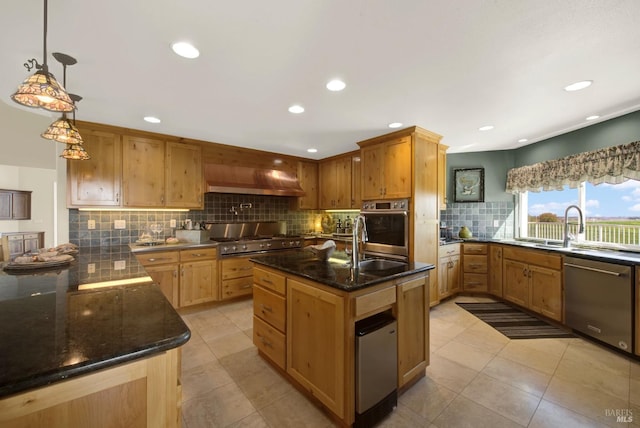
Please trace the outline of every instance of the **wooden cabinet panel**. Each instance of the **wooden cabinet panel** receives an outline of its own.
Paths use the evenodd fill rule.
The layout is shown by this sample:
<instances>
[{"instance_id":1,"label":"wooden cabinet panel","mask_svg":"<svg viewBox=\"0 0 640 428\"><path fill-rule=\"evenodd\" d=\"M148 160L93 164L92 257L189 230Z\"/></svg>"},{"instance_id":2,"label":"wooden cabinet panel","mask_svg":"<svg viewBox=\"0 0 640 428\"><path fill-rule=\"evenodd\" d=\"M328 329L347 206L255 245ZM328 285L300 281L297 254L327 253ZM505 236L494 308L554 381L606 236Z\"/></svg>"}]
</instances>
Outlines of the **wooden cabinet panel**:
<instances>
[{"instance_id":1,"label":"wooden cabinet panel","mask_svg":"<svg viewBox=\"0 0 640 428\"><path fill-rule=\"evenodd\" d=\"M428 276L402 282L397 285L398 358L398 384L399 388L416 377L418 373L424 371L429 362L429 345L428 341L429 327Z\"/></svg>"},{"instance_id":2,"label":"wooden cabinet panel","mask_svg":"<svg viewBox=\"0 0 640 428\"><path fill-rule=\"evenodd\" d=\"M279 367L284 370L286 370L286 336L271 325L263 321L259 317L255 316L253 318L253 342L258 349L262 352Z\"/></svg>"},{"instance_id":3,"label":"wooden cabinet panel","mask_svg":"<svg viewBox=\"0 0 640 428\"><path fill-rule=\"evenodd\" d=\"M83 138L85 150L92 156L90 160L77 161L67 160L67 202L69 207L82 206L121 206L122 152L122 144L121 135L114 133L81 128L79 130Z\"/></svg>"},{"instance_id":4,"label":"wooden cabinet panel","mask_svg":"<svg viewBox=\"0 0 640 428\"><path fill-rule=\"evenodd\" d=\"M492 294L498 297L503 297L503 250L501 246L493 244L491 244L489 248L489 276L488 291Z\"/></svg>"},{"instance_id":5,"label":"wooden cabinet panel","mask_svg":"<svg viewBox=\"0 0 640 428\"><path fill-rule=\"evenodd\" d=\"M484 243L470 243L466 242L462 244L462 250L463 254L462 265L463 274L462 279L462 286L465 291L485 292L488 291L488 255L488 244Z\"/></svg>"},{"instance_id":6,"label":"wooden cabinet panel","mask_svg":"<svg viewBox=\"0 0 640 428\"><path fill-rule=\"evenodd\" d=\"M531 310L561 322L563 317L562 302L562 280L560 271L550 269L531 265L529 268L530 288L529 306Z\"/></svg>"},{"instance_id":7,"label":"wooden cabinet panel","mask_svg":"<svg viewBox=\"0 0 640 428\"><path fill-rule=\"evenodd\" d=\"M351 159L352 163L351 164L351 202L350 207L356 209L360 209L362 205L362 190L361 167L361 161L360 156L352 156Z\"/></svg>"},{"instance_id":8,"label":"wooden cabinet panel","mask_svg":"<svg viewBox=\"0 0 640 428\"><path fill-rule=\"evenodd\" d=\"M157 252L140 252L135 254L137 259L144 267L162 264L168 264L175 263L177 264L180 260L180 253L177 251L165 251Z\"/></svg>"},{"instance_id":9,"label":"wooden cabinet panel","mask_svg":"<svg viewBox=\"0 0 640 428\"><path fill-rule=\"evenodd\" d=\"M454 248L449 251L453 254L444 256L439 258L438 279L438 287L439 299L443 299L459 292L461 287L460 282L460 257ZM452 245L447 245L446 247L454 246Z\"/></svg>"},{"instance_id":10,"label":"wooden cabinet panel","mask_svg":"<svg viewBox=\"0 0 640 428\"><path fill-rule=\"evenodd\" d=\"M251 276L253 275L253 264L250 260L250 257L234 257L221 260L221 279L225 280L230 279L242 277Z\"/></svg>"},{"instance_id":11,"label":"wooden cabinet panel","mask_svg":"<svg viewBox=\"0 0 640 428\"><path fill-rule=\"evenodd\" d=\"M262 268L254 265L253 276L254 274L254 283L262 286L269 290L273 291L282 295L286 294L286 281L285 277L276 273Z\"/></svg>"},{"instance_id":12,"label":"wooden cabinet panel","mask_svg":"<svg viewBox=\"0 0 640 428\"><path fill-rule=\"evenodd\" d=\"M318 195L319 191L318 180L319 182L318 173L318 163L315 162L299 161L297 168L297 175L300 185L305 192L305 196L299 197L297 199L297 209L318 209Z\"/></svg>"},{"instance_id":13,"label":"wooden cabinet panel","mask_svg":"<svg viewBox=\"0 0 640 428\"><path fill-rule=\"evenodd\" d=\"M529 282L527 272L528 264L509 259L505 259L503 263L503 289L503 297L507 300L527 308L529 305Z\"/></svg>"},{"instance_id":14,"label":"wooden cabinet panel","mask_svg":"<svg viewBox=\"0 0 640 428\"><path fill-rule=\"evenodd\" d=\"M13 198L11 206L12 208L12 219L16 220L31 219L31 192L13 192L12 196Z\"/></svg>"},{"instance_id":15,"label":"wooden cabinet panel","mask_svg":"<svg viewBox=\"0 0 640 428\"><path fill-rule=\"evenodd\" d=\"M374 314L380 311L396 302L396 287L389 287L370 293L355 298L354 306L355 306L354 315L357 319L367 314Z\"/></svg>"},{"instance_id":16,"label":"wooden cabinet panel","mask_svg":"<svg viewBox=\"0 0 640 428\"><path fill-rule=\"evenodd\" d=\"M352 164L351 156L347 156L324 161L319 163L319 209L332 209L351 208L352 201L351 186L352 179L351 162Z\"/></svg>"},{"instance_id":17,"label":"wooden cabinet panel","mask_svg":"<svg viewBox=\"0 0 640 428\"><path fill-rule=\"evenodd\" d=\"M12 217L12 201L13 199L11 191L0 191L0 220L10 220Z\"/></svg>"},{"instance_id":18,"label":"wooden cabinet panel","mask_svg":"<svg viewBox=\"0 0 640 428\"><path fill-rule=\"evenodd\" d=\"M487 273L487 255L474 255L464 254L464 273Z\"/></svg>"},{"instance_id":19,"label":"wooden cabinet panel","mask_svg":"<svg viewBox=\"0 0 640 428\"><path fill-rule=\"evenodd\" d=\"M363 200L373 199L377 199L383 196L383 186L384 150L384 144L379 144L361 148L362 190L362 196Z\"/></svg>"},{"instance_id":20,"label":"wooden cabinet panel","mask_svg":"<svg viewBox=\"0 0 640 428\"><path fill-rule=\"evenodd\" d=\"M412 176L411 159L411 137L405 137L386 143L385 147L384 166L384 198L402 198L411 196L411 180Z\"/></svg>"},{"instance_id":21,"label":"wooden cabinet panel","mask_svg":"<svg viewBox=\"0 0 640 428\"><path fill-rule=\"evenodd\" d=\"M179 268L177 264L165 264L163 265L153 265L145 267L146 271L152 279L158 286L174 308L179 308L179 279L178 272Z\"/></svg>"},{"instance_id":22,"label":"wooden cabinet panel","mask_svg":"<svg viewBox=\"0 0 640 428\"><path fill-rule=\"evenodd\" d=\"M123 205L129 207L165 207L165 142L161 140L129 136L123 136Z\"/></svg>"},{"instance_id":23,"label":"wooden cabinet panel","mask_svg":"<svg viewBox=\"0 0 640 428\"><path fill-rule=\"evenodd\" d=\"M285 332L286 324L286 301L284 297L267 290L258 285L254 285L253 311L254 316L258 317L267 322L282 332Z\"/></svg>"},{"instance_id":24,"label":"wooden cabinet panel","mask_svg":"<svg viewBox=\"0 0 640 428\"><path fill-rule=\"evenodd\" d=\"M180 262L195 261L199 261L204 259L215 260L217 255L217 249L212 247L213 248L196 248L185 250L180 250Z\"/></svg>"},{"instance_id":25,"label":"wooden cabinet panel","mask_svg":"<svg viewBox=\"0 0 640 428\"><path fill-rule=\"evenodd\" d=\"M218 300L216 283L217 265L216 261L200 261L196 262L181 263L180 294L180 307Z\"/></svg>"},{"instance_id":26,"label":"wooden cabinet panel","mask_svg":"<svg viewBox=\"0 0 640 428\"><path fill-rule=\"evenodd\" d=\"M445 210L447 202L446 171L447 173L446 166L447 165L446 158L446 153L448 146L442 144L438 144L438 160L437 164L438 172L438 201L440 210Z\"/></svg>"},{"instance_id":27,"label":"wooden cabinet panel","mask_svg":"<svg viewBox=\"0 0 640 428\"><path fill-rule=\"evenodd\" d=\"M191 208L203 208L204 204L203 195L203 182L204 184L201 147L197 145L169 142L166 145L166 198L165 205L168 207Z\"/></svg>"},{"instance_id":28,"label":"wooden cabinet panel","mask_svg":"<svg viewBox=\"0 0 640 428\"><path fill-rule=\"evenodd\" d=\"M341 419L345 416L344 384L345 364L345 314L343 298L328 292L292 279L287 279L287 373L311 393Z\"/></svg>"}]
</instances>

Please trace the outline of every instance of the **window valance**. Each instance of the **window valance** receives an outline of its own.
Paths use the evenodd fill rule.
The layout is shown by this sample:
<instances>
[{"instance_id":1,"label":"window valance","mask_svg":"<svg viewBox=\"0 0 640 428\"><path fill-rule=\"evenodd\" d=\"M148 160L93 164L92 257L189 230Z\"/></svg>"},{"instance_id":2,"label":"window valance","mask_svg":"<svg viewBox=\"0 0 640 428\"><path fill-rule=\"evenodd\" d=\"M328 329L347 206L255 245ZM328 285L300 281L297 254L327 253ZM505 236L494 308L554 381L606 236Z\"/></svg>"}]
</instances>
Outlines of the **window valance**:
<instances>
[{"instance_id":1,"label":"window valance","mask_svg":"<svg viewBox=\"0 0 640 428\"><path fill-rule=\"evenodd\" d=\"M593 184L607 183L616 184L632 179L640 180L640 141L631 143L568 156L555 160L551 160L517 168L510 169L507 174L506 191L512 193L527 191L538 192L542 190L562 190L563 186L567 185L572 188L578 187L579 183L587 181Z\"/></svg>"}]
</instances>

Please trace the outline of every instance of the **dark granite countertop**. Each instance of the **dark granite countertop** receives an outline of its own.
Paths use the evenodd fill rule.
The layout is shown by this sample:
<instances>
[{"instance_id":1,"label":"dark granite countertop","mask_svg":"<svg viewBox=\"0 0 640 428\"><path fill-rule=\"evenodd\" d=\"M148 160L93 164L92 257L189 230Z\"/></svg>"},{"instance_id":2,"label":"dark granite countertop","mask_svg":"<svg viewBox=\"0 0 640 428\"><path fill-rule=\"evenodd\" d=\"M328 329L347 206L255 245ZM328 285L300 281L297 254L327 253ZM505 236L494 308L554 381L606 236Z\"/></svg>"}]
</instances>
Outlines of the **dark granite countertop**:
<instances>
[{"instance_id":1,"label":"dark granite countertop","mask_svg":"<svg viewBox=\"0 0 640 428\"><path fill-rule=\"evenodd\" d=\"M352 278L350 268L346 265L348 258L344 252L336 251L333 257L326 261L319 260L309 251L302 249L252 257L251 261L292 274L297 275L334 288L346 291L353 291L371 286L387 281L417 273L423 272L436 268L431 264L416 262L410 262L404 266L377 271L369 271L365 273L359 273Z\"/></svg>"},{"instance_id":2,"label":"dark granite countertop","mask_svg":"<svg viewBox=\"0 0 640 428\"><path fill-rule=\"evenodd\" d=\"M190 331L158 287L149 283L93 288L97 284L119 280L144 280L146 274L128 248L124 246L80 252L69 266L52 270L36 271L15 275L0 270L0 376L0 397L7 396L151 355L180 346L190 339Z\"/></svg>"}]
</instances>

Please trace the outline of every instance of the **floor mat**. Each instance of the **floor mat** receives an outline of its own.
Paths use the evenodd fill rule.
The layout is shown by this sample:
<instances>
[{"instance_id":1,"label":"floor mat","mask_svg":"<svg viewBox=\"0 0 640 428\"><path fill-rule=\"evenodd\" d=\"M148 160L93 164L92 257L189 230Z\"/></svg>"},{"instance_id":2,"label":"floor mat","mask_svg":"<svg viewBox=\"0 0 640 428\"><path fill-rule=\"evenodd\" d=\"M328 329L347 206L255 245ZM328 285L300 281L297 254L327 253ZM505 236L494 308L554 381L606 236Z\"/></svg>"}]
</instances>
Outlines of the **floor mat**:
<instances>
[{"instance_id":1,"label":"floor mat","mask_svg":"<svg viewBox=\"0 0 640 428\"><path fill-rule=\"evenodd\" d=\"M571 338L577 337L568 331L550 324L543 320L505 303L497 302L489 303L455 303L491 326L510 339L558 338Z\"/></svg>"}]
</instances>

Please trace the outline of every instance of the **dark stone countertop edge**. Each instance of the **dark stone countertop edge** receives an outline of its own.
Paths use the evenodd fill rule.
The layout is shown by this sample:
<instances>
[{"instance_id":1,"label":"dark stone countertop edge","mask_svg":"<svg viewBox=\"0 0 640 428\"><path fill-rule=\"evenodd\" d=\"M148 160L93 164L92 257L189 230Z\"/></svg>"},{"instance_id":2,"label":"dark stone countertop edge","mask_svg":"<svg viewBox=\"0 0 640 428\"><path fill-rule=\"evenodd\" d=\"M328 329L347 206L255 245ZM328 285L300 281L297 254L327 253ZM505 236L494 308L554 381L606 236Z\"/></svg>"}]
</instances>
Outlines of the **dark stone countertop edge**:
<instances>
[{"instance_id":1,"label":"dark stone countertop edge","mask_svg":"<svg viewBox=\"0 0 640 428\"><path fill-rule=\"evenodd\" d=\"M168 350L176 348L185 344L191 338L191 332L185 324L186 330L180 335L146 346L142 349L136 350L123 355L116 355L110 358L94 361L89 361L73 366L21 380L0 387L0 399L5 398L11 395L23 393L33 389L45 387L61 381L78 377L84 375L91 374L97 371L114 367L118 365L153 356Z\"/></svg>"}]
</instances>

